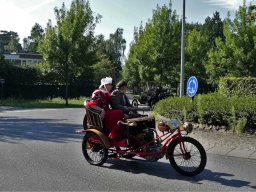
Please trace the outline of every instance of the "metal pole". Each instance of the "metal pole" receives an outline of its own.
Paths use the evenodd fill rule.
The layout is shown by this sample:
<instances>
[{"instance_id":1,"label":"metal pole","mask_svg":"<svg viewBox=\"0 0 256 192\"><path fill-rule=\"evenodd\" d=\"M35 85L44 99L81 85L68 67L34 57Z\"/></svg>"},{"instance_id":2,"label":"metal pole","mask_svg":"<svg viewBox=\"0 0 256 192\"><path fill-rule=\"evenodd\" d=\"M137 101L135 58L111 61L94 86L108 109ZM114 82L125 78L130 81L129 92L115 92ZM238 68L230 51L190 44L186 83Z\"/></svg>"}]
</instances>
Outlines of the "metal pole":
<instances>
[{"instance_id":1,"label":"metal pole","mask_svg":"<svg viewBox=\"0 0 256 192\"><path fill-rule=\"evenodd\" d=\"M185 0L183 0L183 9L182 26L182 31L181 48L181 66L180 83L180 96L181 98L184 94L184 73L185 69L184 65L185 61L184 49L185 43Z\"/></svg>"}]
</instances>

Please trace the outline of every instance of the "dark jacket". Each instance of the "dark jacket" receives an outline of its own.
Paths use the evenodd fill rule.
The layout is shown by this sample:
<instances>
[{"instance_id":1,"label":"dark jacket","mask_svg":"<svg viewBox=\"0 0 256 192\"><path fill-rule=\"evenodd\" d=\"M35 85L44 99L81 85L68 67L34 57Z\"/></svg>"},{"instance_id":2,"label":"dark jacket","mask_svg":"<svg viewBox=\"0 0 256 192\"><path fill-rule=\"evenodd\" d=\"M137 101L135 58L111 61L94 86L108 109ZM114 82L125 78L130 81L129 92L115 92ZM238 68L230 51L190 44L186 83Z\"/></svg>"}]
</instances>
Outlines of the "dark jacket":
<instances>
[{"instance_id":1,"label":"dark jacket","mask_svg":"<svg viewBox=\"0 0 256 192\"><path fill-rule=\"evenodd\" d=\"M128 107L132 107L132 106L129 101L128 98L125 93L124 94L121 90L117 89L115 90L111 93L110 100L110 104L113 109L120 109L124 111L124 112L128 112L129 111Z\"/></svg>"}]
</instances>

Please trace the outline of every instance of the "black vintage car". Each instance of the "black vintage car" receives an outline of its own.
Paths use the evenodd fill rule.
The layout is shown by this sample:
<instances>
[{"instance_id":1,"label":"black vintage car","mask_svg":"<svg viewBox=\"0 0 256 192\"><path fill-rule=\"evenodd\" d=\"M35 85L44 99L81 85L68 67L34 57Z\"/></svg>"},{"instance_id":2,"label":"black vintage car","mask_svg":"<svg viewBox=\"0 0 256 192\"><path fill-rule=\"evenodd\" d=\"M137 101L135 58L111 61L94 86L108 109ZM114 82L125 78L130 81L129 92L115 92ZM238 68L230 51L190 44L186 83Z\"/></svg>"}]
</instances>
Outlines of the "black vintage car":
<instances>
[{"instance_id":1,"label":"black vintage car","mask_svg":"<svg viewBox=\"0 0 256 192\"><path fill-rule=\"evenodd\" d=\"M152 89L150 89L147 91L143 92L138 96L133 98L132 103L133 107L138 107L139 104L145 104L149 106L151 108L153 108L156 102L157 103L159 100L172 96L171 91L170 89L164 89L160 87L156 87Z\"/></svg>"}]
</instances>

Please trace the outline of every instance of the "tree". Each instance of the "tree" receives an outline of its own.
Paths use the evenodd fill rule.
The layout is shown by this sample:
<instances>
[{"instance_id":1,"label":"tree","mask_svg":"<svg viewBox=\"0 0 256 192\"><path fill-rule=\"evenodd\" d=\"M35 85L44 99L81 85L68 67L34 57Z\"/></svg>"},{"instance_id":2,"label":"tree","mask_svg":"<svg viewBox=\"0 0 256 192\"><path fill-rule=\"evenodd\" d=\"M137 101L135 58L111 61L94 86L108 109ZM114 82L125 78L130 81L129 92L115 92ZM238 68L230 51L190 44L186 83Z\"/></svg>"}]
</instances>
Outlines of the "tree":
<instances>
[{"instance_id":1,"label":"tree","mask_svg":"<svg viewBox=\"0 0 256 192\"><path fill-rule=\"evenodd\" d=\"M194 29L187 36L187 41L185 50L186 56L186 63L185 67L186 71L186 76L187 78L193 75L197 76L199 78L200 84L203 80L206 84L206 82L207 77L206 76L205 63L208 58L207 57L207 53L211 47L211 45L209 41L207 36L202 34L201 32Z\"/></svg>"},{"instance_id":2,"label":"tree","mask_svg":"<svg viewBox=\"0 0 256 192\"><path fill-rule=\"evenodd\" d=\"M126 42L124 38L123 37L123 29L121 28L117 28L117 29L112 35L111 33L108 40L106 40L105 45L103 52L105 53L111 63L112 62L114 65L114 67L112 73L114 75L114 79L120 79L122 71L122 62L121 60L126 46Z\"/></svg>"},{"instance_id":3,"label":"tree","mask_svg":"<svg viewBox=\"0 0 256 192\"><path fill-rule=\"evenodd\" d=\"M7 51L14 52L22 50L21 44L19 42L19 37L17 33L12 31L0 31L0 51Z\"/></svg>"},{"instance_id":4,"label":"tree","mask_svg":"<svg viewBox=\"0 0 256 192\"><path fill-rule=\"evenodd\" d=\"M152 82L163 85L170 84L170 82L174 82L178 81L178 72L180 60L180 37L181 25L177 14L175 10L172 10L172 6L170 2L169 7L165 5L162 7L157 6L156 10L153 10L153 14L152 19L147 22L143 29L142 24L139 29L135 28L133 45L131 46L130 53L127 60L124 70L123 76L126 78L130 76L130 79L134 79L138 79L138 72L139 74L139 78L141 83L145 85L152 85ZM133 71L137 71L133 75ZM131 84L131 80L127 80Z\"/></svg>"},{"instance_id":5,"label":"tree","mask_svg":"<svg viewBox=\"0 0 256 192\"><path fill-rule=\"evenodd\" d=\"M17 39L13 37L12 36L9 42L4 48L6 51L15 52L22 50L21 44L19 43L18 39Z\"/></svg>"},{"instance_id":6,"label":"tree","mask_svg":"<svg viewBox=\"0 0 256 192\"><path fill-rule=\"evenodd\" d=\"M224 41L223 26L223 22L220 16L219 12L215 11L217 12L213 13L213 16L211 17L208 16L205 20L205 24L204 22L202 29L202 33L207 36L210 43L214 46L215 44L215 39L219 37L222 41Z\"/></svg>"},{"instance_id":7,"label":"tree","mask_svg":"<svg viewBox=\"0 0 256 192\"><path fill-rule=\"evenodd\" d=\"M22 48L26 50L29 51L37 51L38 49L39 43L42 39L43 37L44 31L42 27L42 26L37 23L34 23L36 24L32 27L31 31L31 35L28 37L23 39L23 40L25 47Z\"/></svg>"},{"instance_id":8,"label":"tree","mask_svg":"<svg viewBox=\"0 0 256 192\"><path fill-rule=\"evenodd\" d=\"M232 21L228 17L224 22L224 34L225 40L223 43L222 39L218 38L215 40L216 48L209 51L209 61L207 65L207 74L208 72L210 83L217 84L219 77L227 75L238 77L247 76L251 76L255 73L256 69L256 60L255 56L256 52L256 31L255 20L252 16L253 14L249 6L246 5L245 0L243 6L240 6L238 11L237 11L235 19Z\"/></svg>"},{"instance_id":9,"label":"tree","mask_svg":"<svg viewBox=\"0 0 256 192\"><path fill-rule=\"evenodd\" d=\"M116 69L114 64L107 58L105 54L101 54L99 51L97 55L98 61L97 63L93 65L94 76L94 80L98 85L102 78L107 77L111 75L111 77L113 73Z\"/></svg>"},{"instance_id":10,"label":"tree","mask_svg":"<svg viewBox=\"0 0 256 192\"><path fill-rule=\"evenodd\" d=\"M64 3L60 9L55 8L55 12L57 24L56 26L52 26L51 22L49 22L46 29L46 33L44 39L40 45L40 49L43 54L44 58L48 61L50 65L52 70L56 71L59 76L62 83L66 85L65 94L66 105L68 105L68 87L70 83L70 78L75 76L81 73L81 69L88 68L89 65L92 64L91 55L94 54L93 45L94 42L93 33L95 26L98 20L98 17L94 18L92 14L88 1L82 0L72 0L71 6L69 10L67 10Z\"/></svg>"},{"instance_id":11,"label":"tree","mask_svg":"<svg viewBox=\"0 0 256 192\"><path fill-rule=\"evenodd\" d=\"M139 60L134 56L135 55L130 53L131 55L128 60L128 62L127 60L123 69L122 74L123 79L127 81L129 86L139 86L140 79L139 70Z\"/></svg>"}]
</instances>

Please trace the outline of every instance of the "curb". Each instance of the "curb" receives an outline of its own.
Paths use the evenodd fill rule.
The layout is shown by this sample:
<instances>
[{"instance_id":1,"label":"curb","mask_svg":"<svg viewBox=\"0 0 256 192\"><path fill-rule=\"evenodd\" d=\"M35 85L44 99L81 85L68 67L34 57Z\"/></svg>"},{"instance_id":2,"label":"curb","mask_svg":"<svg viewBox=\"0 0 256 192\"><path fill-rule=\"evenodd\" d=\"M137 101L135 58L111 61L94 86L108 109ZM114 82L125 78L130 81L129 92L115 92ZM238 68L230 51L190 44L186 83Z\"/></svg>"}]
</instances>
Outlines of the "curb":
<instances>
[{"instance_id":1,"label":"curb","mask_svg":"<svg viewBox=\"0 0 256 192\"><path fill-rule=\"evenodd\" d=\"M212 154L222 155L241 158L254 159L256 160L256 138L253 134L253 136L244 135L240 136L234 135L231 133L226 133L214 131L195 130L189 135L192 137L196 139L202 144L205 149L207 153Z\"/></svg>"}]
</instances>

